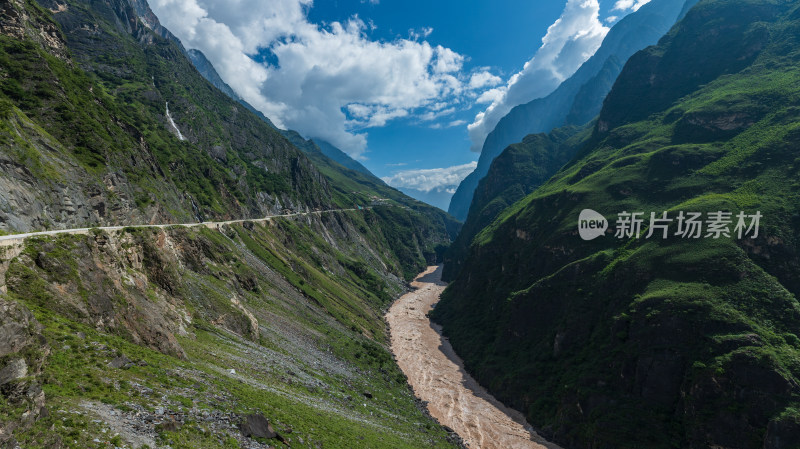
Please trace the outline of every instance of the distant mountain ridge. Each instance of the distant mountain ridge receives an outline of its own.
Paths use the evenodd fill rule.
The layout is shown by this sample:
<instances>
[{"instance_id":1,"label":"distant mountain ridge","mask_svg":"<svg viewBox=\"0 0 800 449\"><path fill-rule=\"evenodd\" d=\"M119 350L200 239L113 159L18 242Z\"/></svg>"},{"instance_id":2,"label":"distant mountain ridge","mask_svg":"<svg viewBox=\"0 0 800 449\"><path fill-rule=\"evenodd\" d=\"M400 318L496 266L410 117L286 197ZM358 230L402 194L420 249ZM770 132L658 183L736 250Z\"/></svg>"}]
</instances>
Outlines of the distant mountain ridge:
<instances>
[{"instance_id":1,"label":"distant mountain ridge","mask_svg":"<svg viewBox=\"0 0 800 449\"><path fill-rule=\"evenodd\" d=\"M622 19L612 27L597 52L590 58L568 79L549 95L515 107L499 121L495 128L487 137L483 145L477 168L462 181L452 199L448 211L459 220L466 220L475 190L479 182L488 172L492 161L509 145L520 141L528 134L547 132L561 126L586 124L599 113L603 101L628 58L637 51L656 43L670 28L697 0L653 0Z\"/></svg>"}]
</instances>

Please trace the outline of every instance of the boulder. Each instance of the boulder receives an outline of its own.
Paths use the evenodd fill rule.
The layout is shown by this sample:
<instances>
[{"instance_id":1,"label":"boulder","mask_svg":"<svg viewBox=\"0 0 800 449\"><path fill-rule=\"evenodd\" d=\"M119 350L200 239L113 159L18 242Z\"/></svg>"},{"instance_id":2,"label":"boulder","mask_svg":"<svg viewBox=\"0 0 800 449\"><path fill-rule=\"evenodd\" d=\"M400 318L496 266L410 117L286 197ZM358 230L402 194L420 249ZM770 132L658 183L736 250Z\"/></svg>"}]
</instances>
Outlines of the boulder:
<instances>
[{"instance_id":1,"label":"boulder","mask_svg":"<svg viewBox=\"0 0 800 449\"><path fill-rule=\"evenodd\" d=\"M165 421L156 425L155 429L158 433L167 432L173 432L178 431L183 424L173 419L169 420Z\"/></svg>"},{"instance_id":2,"label":"boulder","mask_svg":"<svg viewBox=\"0 0 800 449\"><path fill-rule=\"evenodd\" d=\"M2 386L19 379L26 377L28 373L28 367L26 361L20 358L12 360L1 369L0 370L0 386Z\"/></svg>"},{"instance_id":3,"label":"boulder","mask_svg":"<svg viewBox=\"0 0 800 449\"><path fill-rule=\"evenodd\" d=\"M125 356L122 355L109 362L107 366L115 369L126 368L133 366L133 362Z\"/></svg>"},{"instance_id":4,"label":"boulder","mask_svg":"<svg viewBox=\"0 0 800 449\"><path fill-rule=\"evenodd\" d=\"M243 436L254 438L265 438L270 439L279 437L278 435L273 429L268 420L262 414L252 414L245 417L245 421L239 426Z\"/></svg>"}]
</instances>

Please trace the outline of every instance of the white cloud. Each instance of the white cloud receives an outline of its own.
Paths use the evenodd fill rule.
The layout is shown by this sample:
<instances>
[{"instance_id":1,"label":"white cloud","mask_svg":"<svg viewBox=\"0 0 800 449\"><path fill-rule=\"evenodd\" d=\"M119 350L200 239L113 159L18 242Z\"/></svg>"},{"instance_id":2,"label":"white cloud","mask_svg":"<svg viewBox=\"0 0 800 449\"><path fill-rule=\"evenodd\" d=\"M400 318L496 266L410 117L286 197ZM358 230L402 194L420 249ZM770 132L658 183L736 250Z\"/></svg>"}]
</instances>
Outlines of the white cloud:
<instances>
[{"instance_id":1,"label":"white cloud","mask_svg":"<svg viewBox=\"0 0 800 449\"><path fill-rule=\"evenodd\" d=\"M432 129L443 129L456 127L464 125L468 122L465 120L458 119L460 120L455 120L451 121L448 123L437 123L430 125L431 130Z\"/></svg>"},{"instance_id":2,"label":"white cloud","mask_svg":"<svg viewBox=\"0 0 800 449\"><path fill-rule=\"evenodd\" d=\"M490 73L490 72L484 70L484 71L477 72L472 74L469 81L469 87L473 89L478 89L490 86L495 86L502 83L502 79L499 77Z\"/></svg>"},{"instance_id":3,"label":"white cloud","mask_svg":"<svg viewBox=\"0 0 800 449\"><path fill-rule=\"evenodd\" d=\"M425 27L418 30L413 29L409 29L409 39L416 41L421 39L425 39L433 33L433 27Z\"/></svg>"},{"instance_id":4,"label":"white cloud","mask_svg":"<svg viewBox=\"0 0 800 449\"><path fill-rule=\"evenodd\" d=\"M610 24L617 21L620 18L617 16L612 15L612 16L607 17L605 20L605 22Z\"/></svg>"},{"instance_id":5,"label":"white cloud","mask_svg":"<svg viewBox=\"0 0 800 449\"><path fill-rule=\"evenodd\" d=\"M492 88L477 98L479 103L491 102L487 109L477 114L472 124L468 126L473 151L480 151L486 137L494 128L500 119L508 113L513 107L547 95L553 91L559 84L574 73L599 47L608 31L599 19L599 7L598 0L568 0L562 15L549 28L535 56L524 65L523 70L513 75L504 86Z\"/></svg>"},{"instance_id":6,"label":"white cloud","mask_svg":"<svg viewBox=\"0 0 800 449\"><path fill-rule=\"evenodd\" d=\"M650 2L650 0L617 0L612 10L627 11L629 10L636 11L644 5Z\"/></svg>"},{"instance_id":7,"label":"white cloud","mask_svg":"<svg viewBox=\"0 0 800 449\"><path fill-rule=\"evenodd\" d=\"M452 114L457 110L452 107L451 108L436 110L430 110L420 115L419 119L423 121L431 121L444 116Z\"/></svg>"},{"instance_id":8,"label":"white cloud","mask_svg":"<svg viewBox=\"0 0 800 449\"><path fill-rule=\"evenodd\" d=\"M448 123L447 127L453 127L460 126L466 124L466 121L464 120L455 120Z\"/></svg>"},{"instance_id":9,"label":"white cloud","mask_svg":"<svg viewBox=\"0 0 800 449\"><path fill-rule=\"evenodd\" d=\"M389 177L383 177L382 180L391 186L398 188L409 188L419 190L425 192L429 192L435 189L441 190L446 189L453 190L453 186L456 186L477 167L477 162L469 162L471 163L445 168L423 169L401 171L396 173Z\"/></svg>"},{"instance_id":10,"label":"white cloud","mask_svg":"<svg viewBox=\"0 0 800 449\"><path fill-rule=\"evenodd\" d=\"M307 137L323 138L357 158L366 150L367 138L364 129L386 125L389 121L404 117L424 117L431 112L448 110L467 96L476 97L474 81L493 82L495 77L485 69L471 76L463 72L465 57L448 48L432 45L425 40L433 31L432 27L409 31L410 38L387 42L371 40L366 31L370 27L355 15L345 22L334 22L324 26L308 22L307 15L311 0L150 0L151 7L164 25L180 38L186 47L200 49L214 65L222 78L243 98L265 114L279 127L294 129ZM277 58L277 65L263 65L249 57L267 49Z\"/></svg>"},{"instance_id":11,"label":"white cloud","mask_svg":"<svg viewBox=\"0 0 800 449\"><path fill-rule=\"evenodd\" d=\"M477 98L476 103L481 104L490 104L501 101L503 97L507 90L505 86L498 88L490 89L481 93L479 97Z\"/></svg>"}]
</instances>

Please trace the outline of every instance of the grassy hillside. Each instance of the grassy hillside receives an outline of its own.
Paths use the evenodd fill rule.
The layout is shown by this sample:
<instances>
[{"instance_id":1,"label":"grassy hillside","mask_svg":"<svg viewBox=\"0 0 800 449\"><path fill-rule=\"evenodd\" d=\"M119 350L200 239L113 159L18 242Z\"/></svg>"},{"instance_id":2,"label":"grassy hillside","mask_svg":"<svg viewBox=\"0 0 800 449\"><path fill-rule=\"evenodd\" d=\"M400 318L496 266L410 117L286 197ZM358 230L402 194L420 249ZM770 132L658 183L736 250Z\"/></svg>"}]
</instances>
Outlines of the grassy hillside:
<instances>
[{"instance_id":1,"label":"grassy hillside","mask_svg":"<svg viewBox=\"0 0 800 449\"><path fill-rule=\"evenodd\" d=\"M277 219L264 225L249 223L221 228L128 229L110 234L98 231L85 236L29 239L20 250L5 254L1 263L7 294L0 294L4 338L28 337L25 347L2 351L0 365L9 366L22 360L28 373L7 383L3 373L0 420L8 431L3 437L26 447L143 447L203 448L276 447L280 440L251 438L239 429L249 415L261 414L292 448L386 448L453 447L450 436L422 412L390 354L383 312L402 285L385 264L400 265L396 259L386 259L387 247L363 244L373 232L368 213L348 212L311 218Z\"/></svg>"},{"instance_id":2,"label":"grassy hillside","mask_svg":"<svg viewBox=\"0 0 800 449\"><path fill-rule=\"evenodd\" d=\"M470 371L502 400L524 411L532 423L569 448L667 448L672 447L787 448L800 446L800 355L799 252L800 212L797 147L800 137L799 9L796 2L708 0L700 2L658 45L633 55L607 98L594 131L573 160L544 185L502 213L475 238L463 269L434 312ZM762 212L759 236L682 239L673 220L669 239L645 238L651 212L676 218L679 212ZM578 215L584 209L595 209L611 221L606 236L584 242L578 235ZM643 212L646 218L640 238L614 238L614 224L622 211Z\"/></svg>"}]
</instances>

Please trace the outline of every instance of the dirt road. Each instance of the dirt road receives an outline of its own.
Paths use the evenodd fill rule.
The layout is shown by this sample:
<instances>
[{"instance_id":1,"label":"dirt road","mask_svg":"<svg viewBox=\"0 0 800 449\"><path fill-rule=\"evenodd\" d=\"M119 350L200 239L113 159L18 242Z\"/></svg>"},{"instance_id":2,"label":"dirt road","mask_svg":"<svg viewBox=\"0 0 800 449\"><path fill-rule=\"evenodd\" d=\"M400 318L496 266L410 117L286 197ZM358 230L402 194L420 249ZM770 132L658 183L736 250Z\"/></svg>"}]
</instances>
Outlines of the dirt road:
<instances>
[{"instance_id":1,"label":"dirt road","mask_svg":"<svg viewBox=\"0 0 800 449\"><path fill-rule=\"evenodd\" d=\"M16 234L0 235L0 246L12 246L21 244L24 240L30 237L60 235L64 234L85 235L89 233L91 229L96 229L108 232L115 231L120 231L127 227L134 228L167 228L175 226L184 227L193 227L204 226L213 229L217 229L224 225L228 225L249 222L253 222L257 223L269 221L275 218L284 218L308 215L320 215L324 213L336 212L355 211L360 209L332 209L328 210L314 211L267 216L259 218L230 220L226 221L210 222L177 223L173 224L141 224L125 226L102 226L94 228L85 228L63 229Z\"/></svg>"},{"instance_id":2,"label":"dirt road","mask_svg":"<svg viewBox=\"0 0 800 449\"><path fill-rule=\"evenodd\" d=\"M432 416L457 432L471 449L520 449L537 448L560 449L556 445L547 442L529 428L521 414L505 407L494 398L464 371L462 362L453 351L449 341L440 335L438 327L425 316L446 286L441 280L441 267L430 267L411 284L418 290L406 294L394 303L387 315L391 331L391 345L400 367L407 376L417 396L428 403L428 408Z\"/></svg>"}]
</instances>

